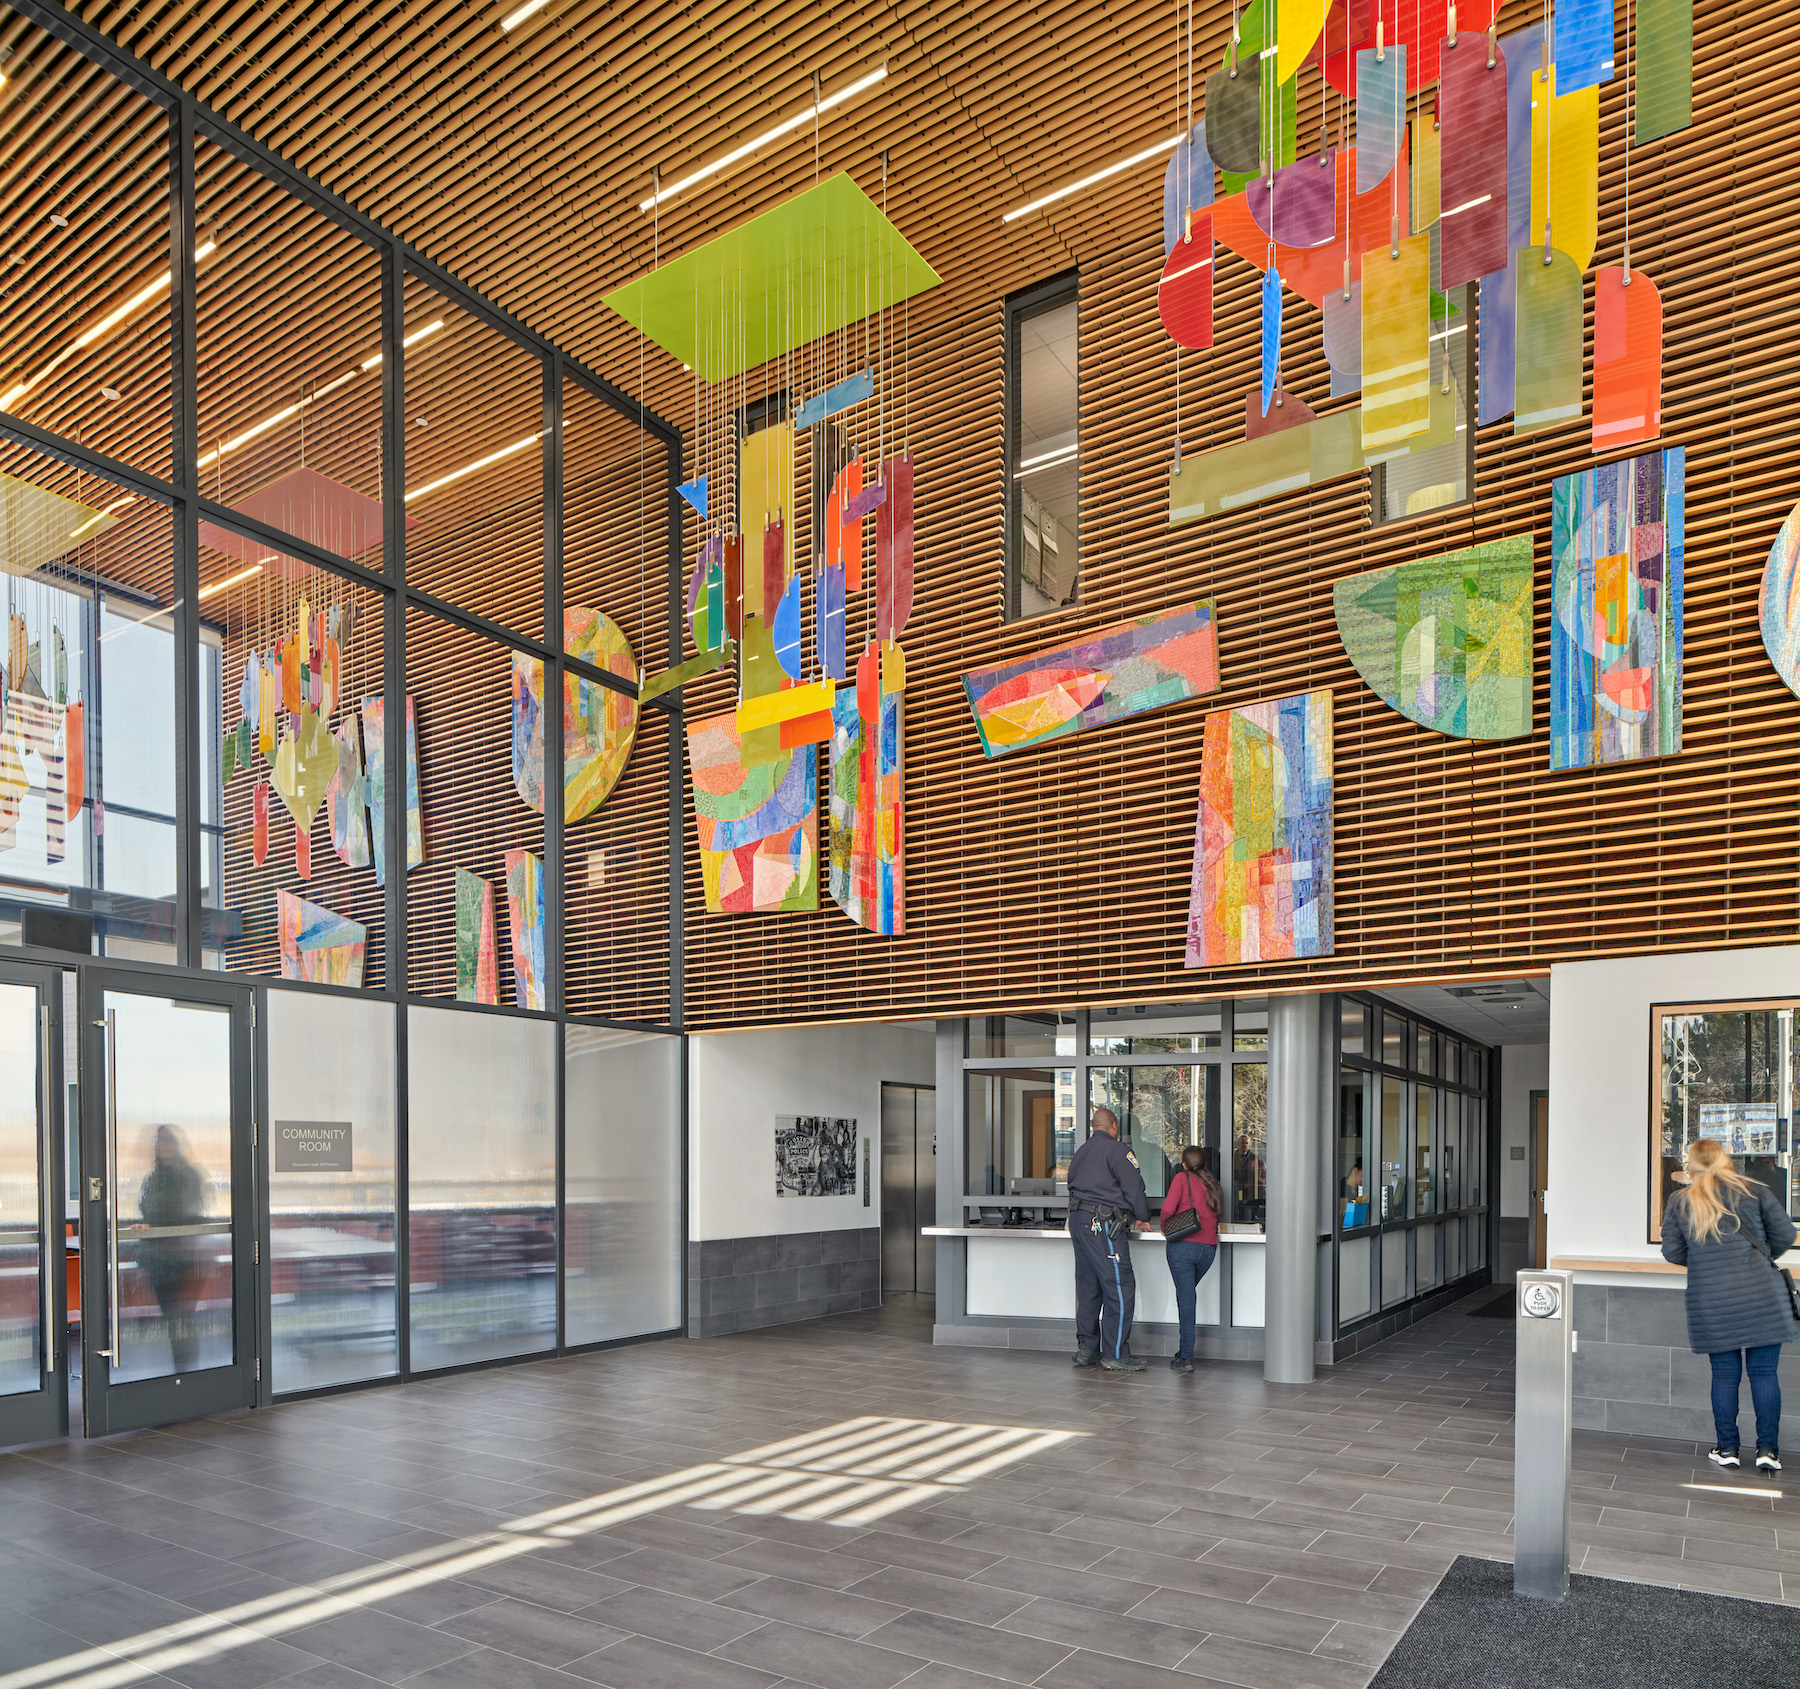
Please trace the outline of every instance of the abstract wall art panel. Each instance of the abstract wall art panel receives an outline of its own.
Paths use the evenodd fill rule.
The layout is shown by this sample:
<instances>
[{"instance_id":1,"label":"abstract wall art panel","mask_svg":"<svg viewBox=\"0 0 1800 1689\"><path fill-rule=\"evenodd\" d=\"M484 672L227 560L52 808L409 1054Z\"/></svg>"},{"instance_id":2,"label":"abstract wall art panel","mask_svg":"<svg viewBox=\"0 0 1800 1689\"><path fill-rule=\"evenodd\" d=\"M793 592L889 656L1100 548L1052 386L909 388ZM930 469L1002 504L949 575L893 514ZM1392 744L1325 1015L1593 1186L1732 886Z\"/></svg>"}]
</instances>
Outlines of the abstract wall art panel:
<instances>
[{"instance_id":1,"label":"abstract wall art panel","mask_svg":"<svg viewBox=\"0 0 1800 1689\"><path fill-rule=\"evenodd\" d=\"M565 821L574 824L603 804L625 768L634 739L640 710L636 697L565 671L563 780ZM514 651L511 662L511 760L513 784L522 801L539 814L543 813L544 745L544 665L540 660ZM566 652L635 685L638 679L634 655L620 627L600 611L571 607L564 610Z\"/></svg>"},{"instance_id":2,"label":"abstract wall art panel","mask_svg":"<svg viewBox=\"0 0 1800 1689\"><path fill-rule=\"evenodd\" d=\"M1531 731L1533 542L1528 534L1350 577L1333 585L1338 635L1360 676L1383 701L1407 719L1456 738L1499 740L1524 736Z\"/></svg>"},{"instance_id":3,"label":"abstract wall art panel","mask_svg":"<svg viewBox=\"0 0 1800 1689\"><path fill-rule=\"evenodd\" d=\"M543 870L541 858L521 848L505 852L506 889L517 1007L530 1010L546 1009L545 917Z\"/></svg>"},{"instance_id":4,"label":"abstract wall art panel","mask_svg":"<svg viewBox=\"0 0 1800 1689\"><path fill-rule=\"evenodd\" d=\"M1206 718L1185 961L1190 968L1323 956L1332 952L1332 693L1320 691L1208 714Z\"/></svg>"},{"instance_id":5,"label":"abstract wall art panel","mask_svg":"<svg viewBox=\"0 0 1800 1689\"><path fill-rule=\"evenodd\" d=\"M1787 687L1800 695L1800 503L1795 504L1774 539L1761 580L1759 608L1761 635L1770 660Z\"/></svg>"},{"instance_id":6,"label":"abstract wall art panel","mask_svg":"<svg viewBox=\"0 0 1800 1689\"><path fill-rule=\"evenodd\" d=\"M829 890L850 920L876 934L893 935L904 932L903 692L877 688L874 720L863 714L860 686L842 690L834 697L830 763L829 840Z\"/></svg>"},{"instance_id":7,"label":"abstract wall art panel","mask_svg":"<svg viewBox=\"0 0 1800 1689\"><path fill-rule=\"evenodd\" d=\"M367 927L281 889L276 892L278 914L281 978L353 987L362 986Z\"/></svg>"},{"instance_id":8,"label":"abstract wall art panel","mask_svg":"<svg viewBox=\"0 0 1800 1689\"><path fill-rule=\"evenodd\" d=\"M386 840L385 715L384 700L379 696L362 699L361 708L365 759L364 776L376 885L385 885ZM406 748L407 772L406 846L407 870L424 862L423 853L415 711L411 694L407 695Z\"/></svg>"},{"instance_id":9,"label":"abstract wall art panel","mask_svg":"<svg viewBox=\"0 0 1800 1689\"><path fill-rule=\"evenodd\" d=\"M707 911L727 914L815 910L818 906L817 753L813 745L781 750L773 760L745 766L733 711L690 722L686 733Z\"/></svg>"},{"instance_id":10,"label":"abstract wall art panel","mask_svg":"<svg viewBox=\"0 0 1800 1689\"><path fill-rule=\"evenodd\" d=\"M336 772L325 797L334 852L351 867L367 867L371 860L368 823L366 786L358 722L354 715L347 715L334 736L337 760Z\"/></svg>"},{"instance_id":11,"label":"abstract wall art panel","mask_svg":"<svg viewBox=\"0 0 1800 1689\"><path fill-rule=\"evenodd\" d=\"M967 672L961 679L986 756L996 757L1211 692L1219 685L1216 616L1212 599L1115 624L1081 639L1006 663Z\"/></svg>"},{"instance_id":12,"label":"abstract wall art panel","mask_svg":"<svg viewBox=\"0 0 1800 1689\"><path fill-rule=\"evenodd\" d=\"M455 871L457 999L492 1005L499 1004L494 892L493 883L458 866Z\"/></svg>"},{"instance_id":13,"label":"abstract wall art panel","mask_svg":"<svg viewBox=\"0 0 1800 1689\"><path fill-rule=\"evenodd\" d=\"M1594 467L1552 482L1551 769L1568 769L1672 755L1681 749L1684 518L1684 451L1677 448Z\"/></svg>"}]
</instances>

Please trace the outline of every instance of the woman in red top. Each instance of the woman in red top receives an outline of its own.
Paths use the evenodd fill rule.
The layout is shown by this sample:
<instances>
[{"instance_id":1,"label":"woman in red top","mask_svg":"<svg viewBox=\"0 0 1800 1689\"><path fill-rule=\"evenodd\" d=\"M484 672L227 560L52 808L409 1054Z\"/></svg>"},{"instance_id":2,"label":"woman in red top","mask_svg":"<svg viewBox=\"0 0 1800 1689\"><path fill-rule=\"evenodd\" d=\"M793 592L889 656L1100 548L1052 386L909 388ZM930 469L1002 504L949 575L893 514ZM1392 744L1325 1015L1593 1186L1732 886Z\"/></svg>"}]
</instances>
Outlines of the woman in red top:
<instances>
[{"instance_id":1,"label":"woman in red top","mask_svg":"<svg viewBox=\"0 0 1800 1689\"><path fill-rule=\"evenodd\" d=\"M1161 1221L1165 1227L1174 1214L1191 1208L1198 1217L1201 1225L1179 1241L1166 1244L1167 1261L1174 1283L1179 1319L1179 1348L1170 1363L1172 1371L1191 1374L1196 1332L1196 1288L1213 1263L1217 1251L1219 1217L1223 1208L1222 1191L1214 1175L1205 1167L1204 1152L1198 1145L1188 1145L1181 1151L1181 1167L1172 1178L1161 1209Z\"/></svg>"}]
</instances>

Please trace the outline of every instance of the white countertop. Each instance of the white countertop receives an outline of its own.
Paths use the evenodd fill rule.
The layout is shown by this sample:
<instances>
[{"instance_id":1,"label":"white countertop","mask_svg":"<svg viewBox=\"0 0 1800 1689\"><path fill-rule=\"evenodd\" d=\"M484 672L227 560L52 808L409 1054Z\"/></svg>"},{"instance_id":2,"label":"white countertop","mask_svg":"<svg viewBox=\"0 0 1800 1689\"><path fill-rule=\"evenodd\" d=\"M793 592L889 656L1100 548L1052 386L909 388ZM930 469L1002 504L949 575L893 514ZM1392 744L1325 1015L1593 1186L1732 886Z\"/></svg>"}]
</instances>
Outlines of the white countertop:
<instances>
[{"instance_id":1,"label":"white countertop","mask_svg":"<svg viewBox=\"0 0 1800 1689\"><path fill-rule=\"evenodd\" d=\"M1047 1228L1017 1227L946 1227L932 1226L921 1228L921 1235L943 1237L987 1238L998 1237L1066 1240L1069 1235L1065 1227ZM1266 1244L1266 1235L1261 1232L1230 1232L1222 1229L1220 1235L1221 1244ZM1135 1241L1152 1242L1166 1241L1159 1230L1131 1233Z\"/></svg>"}]
</instances>

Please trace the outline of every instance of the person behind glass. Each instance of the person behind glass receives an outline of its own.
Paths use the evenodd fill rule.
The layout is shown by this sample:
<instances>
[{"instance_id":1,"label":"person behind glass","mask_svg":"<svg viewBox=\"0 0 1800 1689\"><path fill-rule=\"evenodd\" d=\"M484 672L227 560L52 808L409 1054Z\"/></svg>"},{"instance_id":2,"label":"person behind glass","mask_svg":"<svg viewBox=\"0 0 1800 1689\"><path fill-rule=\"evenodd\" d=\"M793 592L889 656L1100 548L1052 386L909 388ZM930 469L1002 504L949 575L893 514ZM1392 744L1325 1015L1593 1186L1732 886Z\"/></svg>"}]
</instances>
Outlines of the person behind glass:
<instances>
[{"instance_id":1,"label":"person behind glass","mask_svg":"<svg viewBox=\"0 0 1800 1689\"><path fill-rule=\"evenodd\" d=\"M1103 1107L1093 1113L1089 1137L1073 1155L1068 1172L1069 1226L1075 1257L1078 1350L1072 1358L1076 1366L1127 1372L1143 1371L1146 1362L1130 1354L1129 1339L1135 1304L1135 1276L1130 1257L1129 1234L1133 1222L1146 1226L1149 1213L1146 1189L1135 1155L1120 1142L1117 1115Z\"/></svg>"},{"instance_id":2,"label":"person behind glass","mask_svg":"<svg viewBox=\"0 0 1800 1689\"><path fill-rule=\"evenodd\" d=\"M1166 1238L1174 1218L1191 1210L1199 1226L1164 1246L1176 1296L1179 1331L1178 1351L1169 1364L1173 1372L1191 1373L1196 1334L1197 1286L1215 1261L1223 1201L1220 1185L1205 1165L1204 1152L1197 1144L1182 1149L1180 1169L1174 1174L1161 1208L1161 1222Z\"/></svg>"},{"instance_id":3,"label":"person behind glass","mask_svg":"<svg viewBox=\"0 0 1800 1689\"><path fill-rule=\"evenodd\" d=\"M138 1244L136 1263L150 1285L162 1313L171 1348L173 1370L178 1375L192 1370L198 1358L198 1339L193 1327L200 1267L194 1252L198 1239L188 1236L151 1237ZM206 1206L203 1175L184 1152L177 1129L163 1123L154 1129L153 1164L142 1182L139 1195L139 1215L152 1230L183 1227L205 1219Z\"/></svg>"},{"instance_id":4,"label":"person behind glass","mask_svg":"<svg viewBox=\"0 0 1800 1689\"><path fill-rule=\"evenodd\" d=\"M1787 1287L1773 1259L1795 1244L1797 1228L1767 1187L1738 1173L1730 1156L1716 1140L1698 1139L1689 1146L1682 1174L1687 1188L1675 1192L1664 1207L1661 1254L1669 1261L1687 1268L1686 1307L1691 1350L1709 1355L1712 1373L1712 1400L1717 1442L1708 1457L1718 1466L1740 1466L1738 1421L1741 1376L1748 1374L1756 1425L1758 1472L1779 1473L1780 1386L1777 1371L1781 1346L1800 1335Z\"/></svg>"}]
</instances>

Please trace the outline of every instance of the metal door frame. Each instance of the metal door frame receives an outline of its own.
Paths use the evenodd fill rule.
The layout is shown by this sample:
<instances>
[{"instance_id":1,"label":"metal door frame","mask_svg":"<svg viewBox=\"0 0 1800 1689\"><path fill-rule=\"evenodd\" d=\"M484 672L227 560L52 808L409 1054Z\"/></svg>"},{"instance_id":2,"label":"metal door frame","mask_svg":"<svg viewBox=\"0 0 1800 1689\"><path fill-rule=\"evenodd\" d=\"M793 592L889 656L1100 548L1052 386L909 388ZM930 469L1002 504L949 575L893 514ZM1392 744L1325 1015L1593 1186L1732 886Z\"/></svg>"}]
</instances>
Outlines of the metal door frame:
<instances>
[{"instance_id":1,"label":"metal door frame","mask_svg":"<svg viewBox=\"0 0 1800 1689\"><path fill-rule=\"evenodd\" d=\"M103 1012L105 992L216 1004L231 1012L231 1146L234 1362L180 1377L176 1376L110 1384L110 1247L83 1247L81 1261L83 1320L83 1429L90 1438L255 1406L260 1365L260 1245L254 1159L257 1132L253 1109L251 1044L254 1024L250 983L224 977L152 975L88 963L80 967L80 1107L83 1178L80 1192L83 1240L101 1240L111 1219L106 1191L110 1178L107 1155L109 1094Z\"/></svg>"},{"instance_id":2,"label":"metal door frame","mask_svg":"<svg viewBox=\"0 0 1800 1689\"><path fill-rule=\"evenodd\" d=\"M39 1099L39 1164L38 1221L41 1236L39 1302L41 1326L39 1387L36 1393L0 1396L0 1448L61 1438L68 1432L68 1369L65 1223L64 1096L62 1069L62 970L55 965L0 959L0 983L29 987L38 993Z\"/></svg>"}]
</instances>

